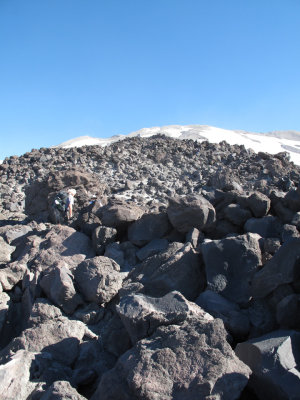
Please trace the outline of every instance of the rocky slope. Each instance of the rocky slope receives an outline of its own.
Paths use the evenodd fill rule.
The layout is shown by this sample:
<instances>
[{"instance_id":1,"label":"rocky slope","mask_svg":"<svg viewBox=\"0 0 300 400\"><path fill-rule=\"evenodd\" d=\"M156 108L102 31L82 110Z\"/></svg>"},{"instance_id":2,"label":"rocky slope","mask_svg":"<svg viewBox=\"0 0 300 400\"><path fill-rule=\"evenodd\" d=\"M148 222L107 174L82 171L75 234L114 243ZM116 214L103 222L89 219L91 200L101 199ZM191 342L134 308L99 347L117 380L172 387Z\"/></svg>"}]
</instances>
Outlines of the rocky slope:
<instances>
[{"instance_id":1,"label":"rocky slope","mask_svg":"<svg viewBox=\"0 0 300 400\"><path fill-rule=\"evenodd\" d=\"M297 399L300 391L300 233L300 168L289 162L286 152L273 156L224 143L213 144L155 136L150 138L128 138L107 147L91 146L65 149L57 148L33 150L21 156L5 159L0 168L1 197L0 203L0 399L8 399L146 399ZM53 200L57 191L71 186L77 190L74 219L54 225Z\"/></svg>"}]
</instances>

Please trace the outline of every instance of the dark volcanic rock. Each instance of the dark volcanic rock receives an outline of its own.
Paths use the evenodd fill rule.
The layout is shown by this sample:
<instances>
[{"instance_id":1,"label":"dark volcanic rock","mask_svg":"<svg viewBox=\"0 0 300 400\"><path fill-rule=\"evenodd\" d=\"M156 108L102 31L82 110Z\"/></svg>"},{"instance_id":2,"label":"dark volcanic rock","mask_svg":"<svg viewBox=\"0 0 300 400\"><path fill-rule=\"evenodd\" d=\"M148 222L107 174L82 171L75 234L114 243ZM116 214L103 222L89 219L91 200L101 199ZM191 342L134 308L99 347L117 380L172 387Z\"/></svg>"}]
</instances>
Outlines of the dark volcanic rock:
<instances>
[{"instance_id":1,"label":"dark volcanic rock","mask_svg":"<svg viewBox=\"0 0 300 400\"><path fill-rule=\"evenodd\" d=\"M279 330L253 340L238 344L235 351L238 357L248 365L252 371L252 375L250 381L250 386L256 394L260 400L271 400L276 399L280 400L289 399L295 399L299 398L300 388L299 353L300 336L299 332Z\"/></svg>"},{"instance_id":2,"label":"dark volcanic rock","mask_svg":"<svg viewBox=\"0 0 300 400\"><path fill-rule=\"evenodd\" d=\"M75 280L81 292L86 300L92 302L99 304L108 302L116 295L122 284L122 277L120 273L120 266L115 261L103 256L98 256L83 262L78 266L74 272Z\"/></svg>"},{"instance_id":3,"label":"dark volcanic rock","mask_svg":"<svg viewBox=\"0 0 300 400\"><path fill-rule=\"evenodd\" d=\"M139 341L133 348L120 357L114 369L104 375L92 400L104 400L161 399L170 400L176 398L180 399L219 398L231 400L238 399L249 378L250 369L237 358L226 341L226 333L220 320L211 321L205 317L190 321L180 326L174 325L158 328L150 338Z\"/></svg>"},{"instance_id":4,"label":"dark volcanic rock","mask_svg":"<svg viewBox=\"0 0 300 400\"><path fill-rule=\"evenodd\" d=\"M259 237L254 234L243 235L204 243L201 245L205 266L208 288L222 295L229 300L240 304L244 304L248 302L251 296L251 282L256 271L261 264L261 253L259 245Z\"/></svg>"},{"instance_id":5,"label":"dark volcanic rock","mask_svg":"<svg viewBox=\"0 0 300 400\"><path fill-rule=\"evenodd\" d=\"M299 329L300 275L299 271L300 193L300 168L289 161L285 153L272 156L222 142L217 144L174 139L160 135L150 138L133 137L118 141L107 147L93 146L66 149L54 148L34 150L19 157L9 157L0 166L0 366L0 395L16 400L61 399L71 398L137 400L187 399L226 400L251 398L252 391L262 398L297 398L289 390L297 388L299 377L298 340L294 334L283 335L272 332L278 328ZM53 202L58 190L76 188L73 220L54 219ZM250 389L243 391L251 371L232 354L228 341L232 346L241 341L247 341L242 352L254 371Z\"/></svg>"},{"instance_id":6,"label":"dark volcanic rock","mask_svg":"<svg viewBox=\"0 0 300 400\"><path fill-rule=\"evenodd\" d=\"M196 195L192 196L180 197L173 198L169 200L169 206L167 210L168 216L172 225L180 232L186 233L192 228L196 228L200 230L204 230L210 227L215 221L215 212L214 208L210 202L200 195Z\"/></svg>"}]
</instances>

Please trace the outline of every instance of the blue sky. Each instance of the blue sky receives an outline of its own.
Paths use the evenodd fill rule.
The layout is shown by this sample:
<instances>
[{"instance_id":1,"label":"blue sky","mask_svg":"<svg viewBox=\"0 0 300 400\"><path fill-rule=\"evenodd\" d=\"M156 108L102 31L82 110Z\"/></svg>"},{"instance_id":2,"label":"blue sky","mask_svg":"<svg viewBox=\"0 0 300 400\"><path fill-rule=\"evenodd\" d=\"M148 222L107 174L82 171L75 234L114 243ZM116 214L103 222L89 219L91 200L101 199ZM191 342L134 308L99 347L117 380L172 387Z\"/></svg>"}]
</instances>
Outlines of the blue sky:
<instances>
[{"instance_id":1,"label":"blue sky","mask_svg":"<svg viewBox=\"0 0 300 400\"><path fill-rule=\"evenodd\" d=\"M175 124L204 124L230 129L242 129L260 132L291 129L300 131L300 0L41 0L0 0L0 159L14 154L19 155L34 148L47 147L80 136L108 137L117 134L126 134L145 127Z\"/></svg>"}]
</instances>

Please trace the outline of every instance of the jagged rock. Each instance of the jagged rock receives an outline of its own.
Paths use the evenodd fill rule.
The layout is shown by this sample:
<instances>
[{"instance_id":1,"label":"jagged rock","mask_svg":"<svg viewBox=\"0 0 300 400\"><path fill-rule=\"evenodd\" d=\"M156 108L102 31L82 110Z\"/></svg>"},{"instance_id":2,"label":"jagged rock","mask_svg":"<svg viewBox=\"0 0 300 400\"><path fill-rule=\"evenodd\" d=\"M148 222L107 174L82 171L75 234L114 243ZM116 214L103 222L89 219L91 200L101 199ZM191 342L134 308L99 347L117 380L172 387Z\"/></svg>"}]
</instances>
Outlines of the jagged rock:
<instances>
[{"instance_id":1,"label":"jagged rock","mask_svg":"<svg viewBox=\"0 0 300 400\"><path fill-rule=\"evenodd\" d=\"M121 248L120 243L114 242L116 243L111 243L106 246L104 256L112 259L118 264L119 264L121 269L123 269L125 258L123 250Z\"/></svg>"},{"instance_id":2,"label":"jagged rock","mask_svg":"<svg viewBox=\"0 0 300 400\"><path fill-rule=\"evenodd\" d=\"M30 381L30 370L32 362L35 357L34 353L23 350L20 350L10 358L6 364L0 366L0 391L2 400L22 400L27 399L37 386L37 382Z\"/></svg>"},{"instance_id":3,"label":"jagged rock","mask_svg":"<svg viewBox=\"0 0 300 400\"><path fill-rule=\"evenodd\" d=\"M276 319L279 326L283 328L296 329L300 329L300 294L290 294L284 298L277 304L276 313Z\"/></svg>"},{"instance_id":4,"label":"jagged rock","mask_svg":"<svg viewBox=\"0 0 300 400\"><path fill-rule=\"evenodd\" d=\"M292 189L285 195L284 200L285 203L289 209L295 212L296 212L300 211L300 194L298 190Z\"/></svg>"},{"instance_id":5,"label":"jagged rock","mask_svg":"<svg viewBox=\"0 0 300 400\"><path fill-rule=\"evenodd\" d=\"M172 325L165 327L159 327L150 338L141 340L130 350L120 357L115 367L104 375L96 391L91 400L105 400L112 399L116 400L147 399L163 399L186 398L190 399L209 398L238 399L248 380L251 370L236 357L225 339L226 333L220 320L208 320L204 318L190 321L180 326Z\"/></svg>"},{"instance_id":6,"label":"jagged rock","mask_svg":"<svg viewBox=\"0 0 300 400\"><path fill-rule=\"evenodd\" d=\"M223 321L225 326L234 337L241 338L246 337L249 332L250 328L249 319L246 313L243 313L240 308L237 304L233 302L228 300L219 294L214 292L210 290L207 290L202 293L198 297L195 302L198 305L204 310L216 318L221 318Z\"/></svg>"},{"instance_id":7,"label":"jagged rock","mask_svg":"<svg viewBox=\"0 0 300 400\"><path fill-rule=\"evenodd\" d=\"M27 323L27 328L31 328L45 323L49 323L57 321L59 322L59 318L63 316L61 310L57 307L50 303L47 299L43 298L37 298L32 306L30 313L29 319Z\"/></svg>"},{"instance_id":8,"label":"jagged rock","mask_svg":"<svg viewBox=\"0 0 300 400\"><path fill-rule=\"evenodd\" d=\"M300 212L296 212L298 213L295 213L290 223L295 226L296 226L299 231L300 227Z\"/></svg>"},{"instance_id":9,"label":"jagged rock","mask_svg":"<svg viewBox=\"0 0 300 400\"><path fill-rule=\"evenodd\" d=\"M294 238L299 238L300 236L300 234L296 227L293 225L285 224L283 227L281 234L281 238L283 243L288 241Z\"/></svg>"},{"instance_id":10,"label":"jagged rock","mask_svg":"<svg viewBox=\"0 0 300 400\"><path fill-rule=\"evenodd\" d=\"M199 244L203 242L204 240L204 234L201 232L196 228L192 228L186 235L186 242L190 242L194 248L197 248Z\"/></svg>"},{"instance_id":11,"label":"jagged rock","mask_svg":"<svg viewBox=\"0 0 300 400\"><path fill-rule=\"evenodd\" d=\"M24 265L18 262L12 262L5 268L0 269L0 292L1 290L1 286L4 291L8 291L12 289L16 284L22 280L27 270L27 269L26 265Z\"/></svg>"},{"instance_id":12,"label":"jagged rock","mask_svg":"<svg viewBox=\"0 0 300 400\"><path fill-rule=\"evenodd\" d=\"M246 234L235 237L226 238L221 240L217 240L204 243L201 246L206 272L208 289L217 292L229 300L239 304L244 304L248 302L251 296L251 282L255 272L261 264L261 254L259 244L259 236L254 234Z\"/></svg>"},{"instance_id":13,"label":"jagged rock","mask_svg":"<svg viewBox=\"0 0 300 400\"><path fill-rule=\"evenodd\" d=\"M120 303L117 307L117 311L120 316L123 323L124 324L133 344L142 339L153 334L156 329L161 325L182 324L188 317L203 318L205 314L201 308L196 306L194 303L187 301L181 293L175 291L169 293L164 296L159 298L155 298L141 294L135 294L122 297ZM206 316L208 319L213 317Z\"/></svg>"},{"instance_id":14,"label":"jagged rock","mask_svg":"<svg viewBox=\"0 0 300 400\"><path fill-rule=\"evenodd\" d=\"M76 231L76 230L67 226L53 226L40 245L39 251L35 259L35 263L43 266L43 268L50 266L56 261L64 260L71 269L75 267L86 258L90 258L95 256L91 241L86 235Z\"/></svg>"},{"instance_id":15,"label":"jagged rock","mask_svg":"<svg viewBox=\"0 0 300 400\"><path fill-rule=\"evenodd\" d=\"M40 285L47 296L53 303L62 308L66 314L73 314L75 310L79 305L83 303L81 296L77 294L73 284L73 276L68 267L66 263L62 261L46 270L43 274L43 276L40 282Z\"/></svg>"},{"instance_id":16,"label":"jagged rock","mask_svg":"<svg viewBox=\"0 0 300 400\"><path fill-rule=\"evenodd\" d=\"M97 211L97 215L100 219L103 225L109 227L118 228L128 224L129 223L135 221L141 217L145 213L144 209L136 205L135 203L131 203L120 200L111 200L108 204L102 207Z\"/></svg>"},{"instance_id":17,"label":"jagged rock","mask_svg":"<svg viewBox=\"0 0 300 400\"><path fill-rule=\"evenodd\" d=\"M277 400L298 399L300 391L299 350L300 336L299 332L279 330L270 333L261 337L238 344L235 350L238 357L251 368L252 374L249 383L250 386L260 400Z\"/></svg>"},{"instance_id":18,"label":"jagged rock","mask_svg":"<svg viewBox=\"0 0 300 400\"><path fill-rule=\"evenodd\" d=\"M223 210L226 219L235 225L239 226L243 226L247 220L251 218L252 216L251 212L248 210L243 208L238 204L230 204Z\"/></svg>"},{"instance_id":19,"label":"jagged rock","mask_svg":"<svg viewBox=\"0 0 300 400\"><path fill-rule=\"evenodd\" d=\"M257 337L272 331L276 328L276 319L273 311L268 303L265 299L252 299L249 306L248 310L248 314L251 326L250 327L250 332L249 337Z\"/></svg>"},{"instance_id":20,"label":"jagged rock","mask_svg":"<svg viewBox=\"0 0 300 400\"><path fill-rule=\"evenodd\" d=\"M139 280L144 286L144 290L145 294L155 297L161 297L171 291L179 291L189 300L194 300L203 289L205 282L204 276L201 267L201 261L198 255L189 243L180 248L168 259L165 262L155 258L155 256L149 259L149 262L140 265L138 269L139 273Z\"/></svg>"},{"instance_id":21,"label":"jagged rock","mask_svg":"<svg viewBox=\"0 0 300 400\"><path fill-rule=\"evenodd\" d=\"M5 230L4 237L9 244L11 244L15 240L27 234L27 233L32 231L32 227L25 225L16 225Z\"/></svg>"},{"instance_id":22,"label":"jagged rock","mask_svg":"<svg viewBox=\"0 0 300 400\"><path fill-rule=\"evenodd\" d=\"M265 238L264 243L264 251L273 255L278 251L281 245L280 240L276 238Z\"/></svg>"},{"instance_id":23,"label":"jagged rock","mask_svg":"<svg viewBox=\"0 0 300 400\"><path fill-rule=\"evenodd\" d=\"M10 296L6 293L0 293L0 334L6 321L7 314L10 304Z\"/></svg>"},{"instance_id":24,"label":"jagged rock","mask_svg":"<svg viewBox=\"0 0 300 400\"><path fill-rule=\"evenodd\" d=\"M299 268L300 246L300 239L292 239L282 245L278 251L274 255L271 260L266 263L262 270L258 271L253 278L251 291L253 298L263 298L269 294L280 285L292 282L299 273L297 272Z\"/></svg>"},{"instance_id":25,"label":"jagged rock","mask_svg":"<svg viewBox=\"0 0 300 400\"><path fill-rule=\"evenodd\" d=\"M140 219L136 221L129 227L128 232L128 237L129 241L138 246L143 246L149 242L154 239L159 239L166 235L170 229L170 224L167 216L164 212L160 214L144 214Z\"/></svg>"},{"instance_id":26,"label":"jagged rock","mask_svg":"<svg viewBox=\"0 0 300 400\"><path fill-rule=\"evenodd\" d=\"M0 353L0 359L3 363L13 353L15 353L19 350L25 350L34 353L42 352L51 354L51 359L59 362L65 365L69 366L74 362L78 355L79 344L83 337L88 334L88 329L82 322L69 320L65 317L60 317L55 320L50 320L44 323L25 329L20 336L13 339Z\"/></svg>"},{"instance_id":27,"label":"jagged rock","mask_svg":"<svg viewBox=\"0 0 300 400\"><path fill-rule=\"evenodd\" d=\"M255 218L266 216L270 208L271 202L271 200L265 195L259 192L255 192L247 199L247 203Z\"/></svg>"},{"instance_id":28,"label":"jagged rock","mask_svg":"<svg viewBox=\"0 0 300 400\"><path fill-rule=\"evenodd\" d=\"M93 246L95 251L97 255L103 255L105 251L105 247L109 244L115 241L116 236L118 231L114 228L107 227L103 226L98 226L94 231L92 236Z\"/></svg>"},{"instance_id":29,"label":"jagged rock","mask_svg":"<svg viewBox=\"0 0 300 400\"><path fill-rule=\"evenodd\" d=\"M136 252L136 255L140 261L142 261L147 258L152 256L162 251L166 250L169 244L168 240L164 239L153 239L146 245L140 249Z\"/></svg>"},{"instance_id":30,"label":"jagged rock","mask_svg":"<svg viewBox=\"0 0 300 400\"><path fill-rule=\"evenodd\" d=\"M10 262L11 260L11 256L15 249L15 247L10 245L4 241L4 240L1 236L0 238L0 264L4 264Z\"/></svg>"},{"instance_id":31,"label":"jagged rock","mask_svg":"<svg viewBox=\"0 0 300 400\"><path fill-rule=\"evenodd\" d=\"M94 213L90 212L86 212L82 214L81 214L77 220L76 226L77 224L80 229L80 231L91 237L94 231L97 227L101 225L101 221L100 220Z\"/></svg>"},{"instance_id":32,"label":"jagged rock","mask_svg":"<svg viewBox=\"0 0 300 400\"><path fill-rule=\"evenodd\" d=\"M99 256L84 261L80 264L78 266L74 272L75 279L80 291L86 300L92 302L99 304L106 303L110 301L115 296L122 285L122 276L120 273L120 266L113 260L103 256Z\"/></svg>"},{"instance_id":33,"label":"jagged rock","mask_svg":"<svg viewBox=\"0 0 300 400\"><path fill-rule=\"evenodd\" d=\"M84 400L85 398L78 393L76 389L71 386L69 382L65 381L57 381L52 384L40 398L40 400L65 400L69 399L76 400Z\"/></svg>"},{"instance_id":34,"label":"jagged rock","mask_svg":"<svg viewBox=\"0 0 300 400\"><path fill-rule=\"evenodd\" d=\"M278 219L279 218L277 218L273 216L264 216L266 217L258 218L251 218L245 223L244 228L245 232L258 233L261 237L266 238L280 238L281 233L282 229L282 225Z\"/></svg>"},{"instance_id":35,"label":"jagged rock","mask_svg":"<svg viewBox=\"0 0 300 400\"><path fill-rule=\"evenodd\" d=\"M215 210L211 203L202 196L200 195L193 195L188 196L180 197L179 196L169 199L169 206L167 212L169 219L174 228L180 232L187 233L190 229L195 228L199 230L204 230L210 227L215 221L216 216L215 214Z\"/></svg>"}]
</instances>

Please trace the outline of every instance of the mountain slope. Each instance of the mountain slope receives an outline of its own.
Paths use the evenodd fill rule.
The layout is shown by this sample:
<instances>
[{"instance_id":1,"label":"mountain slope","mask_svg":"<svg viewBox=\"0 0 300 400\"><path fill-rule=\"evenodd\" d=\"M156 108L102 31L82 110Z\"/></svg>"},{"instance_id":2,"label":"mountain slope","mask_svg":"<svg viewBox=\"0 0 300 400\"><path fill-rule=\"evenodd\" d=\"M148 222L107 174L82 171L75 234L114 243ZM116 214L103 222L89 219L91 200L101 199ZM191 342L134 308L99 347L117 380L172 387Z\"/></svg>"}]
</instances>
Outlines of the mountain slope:
<instances>
[{"instance_id":1,"label":"mountain slope","mask_svg":"<svg viewBox=\"0 0 300 400\"><path fill-rule=\"evenodd\" d=\"M128 135L117 135L104 139L85 136L78 137L62 143L56 147L68 148L73 147L78 147L86 145L98 145L105 146L128 137L134 137L138 136L144 138L150 137L158 134L162 134L169 137L180 139L193 139L201 142L207 140L212 143L218 143L225 141L230 144L244 145L248 149L252 149L256 152L262 151L272 154L276 154L285 151L290 154L290 158L295 164L300 165L300 132L292 131L280 131L265 133L261 133L249 132L241 130L230 130L204 125L170 125L168 126L145 128L139 130Z\"/></svg>"}]
</instances>

